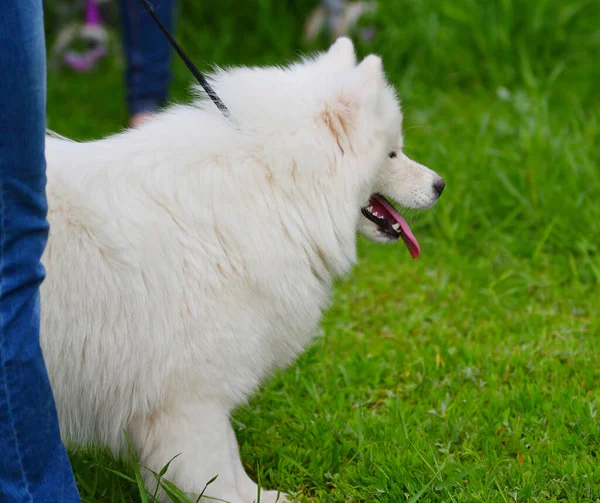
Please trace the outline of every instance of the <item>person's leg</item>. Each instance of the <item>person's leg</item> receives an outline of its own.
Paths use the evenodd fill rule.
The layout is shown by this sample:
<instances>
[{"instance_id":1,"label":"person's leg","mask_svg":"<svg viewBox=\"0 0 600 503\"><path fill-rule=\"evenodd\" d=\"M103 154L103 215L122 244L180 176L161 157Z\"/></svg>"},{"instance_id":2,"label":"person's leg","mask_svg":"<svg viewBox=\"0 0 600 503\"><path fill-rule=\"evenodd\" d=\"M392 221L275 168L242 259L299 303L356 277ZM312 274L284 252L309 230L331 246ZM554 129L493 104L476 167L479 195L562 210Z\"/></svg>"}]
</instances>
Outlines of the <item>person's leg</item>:
<instances>
[{"instance_id":1,"label":"person's leg","mask_svg":"<svg viewBox=\"0 0 600 503\"><path fill-rule=\"evenodd\" d=\"M347 36L355 30L359 20L365 13L374 11L376 4L372 0L347 2L346 0L320 0L320 4L312 13L308 18L305 26L304 35L307 41L315 40L322 31L326 23L329 35L332 41L342 36ZM364 40L368 40L372 39L374 32L373 28L364 28L359 30L361 36Z\"/></svg>"},{"instance_id":2,"label":"person's leg","mask_svg":"<svg viewBox=\"0 0 600 503\"><path fill-rule=\"evenodd\" d=\"M0 499L3 503L44 502L77 502L79 498L70 464L61 440L55 406L39 342L40 305L38 289L45 275L40 260L47 238L44 147L45 141L45 100L46 82L42 0L19 0L3 3L0 19L0 364Z\"/></svg>"},{"instance_id":3,"label":"person's leg","mask_svg":"<svg viewBox=\"0 0 600 503\"><path fill-rule=\"evenodd\" d=\"M171 75L170 71L171 49L167 39L138 0L121 0L121 13L123 29L123 42L127 65L125 77L127 107L132 118L139 114L153 112L165 104ZM174 20L174 0L163 0L154 3L155 12L168 30L172 31Z\"/></svg>"},{"instance_id":4,"label":"person's leg","mask_svg":"<svg viewBox=\"0 0 600 503\"><path fill-rule=\"evenodd\" d=\"M345 0L321 0L322 4L324 5L327 10L328 18L328 28L330 33L333 33L337 28L342 18L345 6Z\"/></svg>"}]
</instances>

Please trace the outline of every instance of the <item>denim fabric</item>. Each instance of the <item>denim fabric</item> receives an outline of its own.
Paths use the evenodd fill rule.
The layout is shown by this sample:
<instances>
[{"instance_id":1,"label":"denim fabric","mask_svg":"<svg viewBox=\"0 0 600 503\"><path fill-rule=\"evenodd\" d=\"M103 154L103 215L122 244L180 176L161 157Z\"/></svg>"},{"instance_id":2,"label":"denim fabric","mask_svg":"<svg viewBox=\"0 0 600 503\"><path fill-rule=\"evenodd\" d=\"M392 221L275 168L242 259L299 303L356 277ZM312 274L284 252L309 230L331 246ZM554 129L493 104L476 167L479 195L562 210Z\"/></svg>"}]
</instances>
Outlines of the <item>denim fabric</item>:
<instances>
[{"instance_id":1,"label":"denim fabric","mask_svg":"<svg viewBox=\"0 0 600 503\"><path fill-rule=\"evenodd\" d=\"M345 0L321 0L322 4L324 5L327 10L328 16L328 26L330 33L335 33L336 28L342 17L342 16L346 2Z\"/></svg>"},{"instance_id":2,"label":"denim fabric","mask_svg":"<svg viewBox=\"0 0 600 503\"><path fill-rule=\"evenodd\" d=\"M40 260L47 238L44 143L45 139L45 100L46 84L42 0L16 0L2 3L0 15L0 499L1 503L26 502L70 503L79 501L71 467L61 440L54 400L39 343L40 304L39 287L45 275Z\"/></svg>"},{"instance_id":3,"label":"denim fabric","mask_svg":"<svg viewBox=\"0 0 600 503\"><path fill-rule=\"evenodd\" d=\"M330 16L334 16L339 15L343 12L345 0L321 0L322 4L326 7Z\"/></svg>"},{"instance_id":4,"label":"denim fabric","mask_svg":"<svg viewBox=\"0 0 600 503\"><path fill-rule=\"evenodd\" d=\"M121 13L123 28L123 42L127 65L125 76L126 92L126 99L130 115L143 112L153 111L165 104L171 75L170 66L172 52L168 41L149 14L145 10L139 0L121 0ZM174 0L160 0L152 3L159 18L167 29L171 32L173 28L174 12Z\"/></svg>"}]
</instances>

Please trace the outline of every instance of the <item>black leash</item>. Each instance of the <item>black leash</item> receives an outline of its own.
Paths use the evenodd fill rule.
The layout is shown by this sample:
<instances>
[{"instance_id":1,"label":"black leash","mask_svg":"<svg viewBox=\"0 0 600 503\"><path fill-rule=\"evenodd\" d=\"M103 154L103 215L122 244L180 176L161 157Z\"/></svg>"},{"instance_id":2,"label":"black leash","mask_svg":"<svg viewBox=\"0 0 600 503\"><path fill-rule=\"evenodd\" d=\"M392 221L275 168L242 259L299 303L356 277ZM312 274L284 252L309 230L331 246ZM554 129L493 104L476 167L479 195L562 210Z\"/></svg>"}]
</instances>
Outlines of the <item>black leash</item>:
<instances>
[{"instance_id":1,"label":"black leash","mask_svg":"<svg viewBox=\"0 0 600 503\"><path fill-rule=\"evenodd\" d=\"M151 16L167 38L172 47L194 76L215 105L227 119L233 120L229 111L225 105L205 78L171 35L156 15L153 8L148 2L147 0L140 0L140 1L146 10Z\"/></svg>"}]
</instances>

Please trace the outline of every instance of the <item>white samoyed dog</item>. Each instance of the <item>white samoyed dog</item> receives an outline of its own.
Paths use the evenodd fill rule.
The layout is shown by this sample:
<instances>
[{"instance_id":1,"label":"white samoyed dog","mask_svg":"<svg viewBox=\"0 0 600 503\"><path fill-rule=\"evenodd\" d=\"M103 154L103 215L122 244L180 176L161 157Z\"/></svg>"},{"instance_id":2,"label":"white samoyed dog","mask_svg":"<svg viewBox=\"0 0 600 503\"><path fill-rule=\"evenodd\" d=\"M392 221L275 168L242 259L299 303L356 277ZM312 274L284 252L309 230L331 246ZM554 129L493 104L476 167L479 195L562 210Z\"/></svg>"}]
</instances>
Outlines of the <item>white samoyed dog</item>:
<instances>
[{"instance_id":1,"label":"white samoyed dog","mask_svg":"<svg viewBox=\"0 0 600 503\"><path fill-rule=\"evenodd\" d=\"M106 445L119 454L127 431L141 463L157 471L176 454L167 478L192 495L200 493L208 480L218 475L206 493L233 503L251 503L258 499L259 488L244 472L229 414L247 399L272 372L291 363L308 346L329 300L334 279L346 274L357 260L356 231L384 244L402 239L413 257L419 254L418 242L390 200L405 208L427 208L437 200L445 184L436 173L403 155L402 117L398 99L385 78L380 58L371 54L358 64L351 41L342 37L325 53L283 68L241 68L215 72L211 80L236 122L226 120L211 102L200 100L188 106L173 106L143 126L98 141L79 143L56 137L46 139L50 238L43 260L48 274L42 288L42 346L54 391L64 440L68 443ZM285 499L275 491L261 491L260 502L267 503Z\"/></svg>"}]
</instances>

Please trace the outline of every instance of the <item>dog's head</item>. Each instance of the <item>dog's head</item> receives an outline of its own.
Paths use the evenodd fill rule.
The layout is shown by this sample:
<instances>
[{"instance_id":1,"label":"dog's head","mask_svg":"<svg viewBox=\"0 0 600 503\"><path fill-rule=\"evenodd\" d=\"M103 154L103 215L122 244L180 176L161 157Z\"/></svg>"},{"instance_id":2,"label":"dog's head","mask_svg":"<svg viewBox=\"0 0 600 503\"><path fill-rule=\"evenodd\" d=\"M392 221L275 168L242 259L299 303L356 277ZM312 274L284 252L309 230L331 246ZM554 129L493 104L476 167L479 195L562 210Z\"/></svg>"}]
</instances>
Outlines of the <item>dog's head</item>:
<instances>
[{"instance_id":1,"label":"dog's head","mask_svg":"<svg viewBox=\"0 0 600 503\"><path fill-rule=\"evenodd\" d=\"M431 207L437 200L444 189L445 184L441 177L430 169L414 161L403 153L402 115L399 101L392 87L386 82L380 58L376 56L368 56L356 67L354 51L351 40L340 38L320 60L321 65L333 59L343 62L356 73L358 82L353 83L359 94L353 96L354 103L363 103L365 114L363 121L368 125L362 139L370 138L364 147L376 153L376 158L372 160L373 171L368 170L371 176L367 182L370 192L367 202L360 209L361 216L358 220L358 230L374 241L383 242L394 242L402 238L413 258L419 257L420 249L418 243L405 220L391 202L393 201L403 208L423 209ZM338 122L353 123L351 114L340 112L337 118ZM340 127L339 133L347 132L347 128Z\"/></svg>"},{"instance_id":2,"label":"dog's head","mask_svg":"<svg viewBox=\"0 0 600 503\"><path fill-rule=\"evenodd\" d=\"M391 201L403 208L425 209L433 205L444 190L444 182L435 172L407 157L403 152L402 115L399 102L393 89L386 81L380 57L370 55L357 65L353 44L348 38L340 38L327 52L284 68L245 68L219 72L214 79L216 89L240 124L242 130L285 153L284 162L273 162L274 169L283 170L269 176L291 175L298 190L306 186L335 187L327 195L326 206L333 219L345 220L361 233L378 242L395 242L401 237L414 259L419 255L419 246L408 225Z\"/></svg>"}]
</instances>

